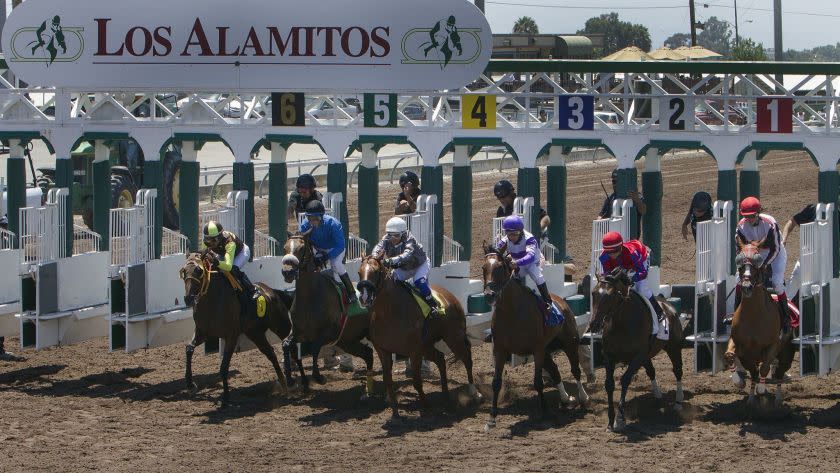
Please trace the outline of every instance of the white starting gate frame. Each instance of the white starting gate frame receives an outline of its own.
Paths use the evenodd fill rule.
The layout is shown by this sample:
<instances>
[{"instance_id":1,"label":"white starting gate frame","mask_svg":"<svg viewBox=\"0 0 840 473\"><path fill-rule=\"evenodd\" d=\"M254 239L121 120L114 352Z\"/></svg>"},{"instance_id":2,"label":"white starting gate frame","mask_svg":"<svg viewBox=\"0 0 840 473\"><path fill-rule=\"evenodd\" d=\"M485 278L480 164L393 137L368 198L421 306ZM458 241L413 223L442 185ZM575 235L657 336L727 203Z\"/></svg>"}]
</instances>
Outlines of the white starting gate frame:
<instances>
[{"instance_id":1,"label":"white starting gate frame","mask_svg":"<svg viewBox=\"0 0 840 473\"><path fill-rule=\"evenodd\" d=\"M178 273L189 247L187 237L165 228L160 259L155 259L155 239L153 233L155 217L155 201L158 197L155 189L141 189L137 193L134 207L110 210L109 232L111 255L110 285L109 346L111 351L122 349L129 352L142 348L161 346L184 341L192 334L194 327L191 317L192 311L186 307L183 301L183 286Z\"/></svg>"},{"instance_id":2,"label":"white starting gate frame","mask_svg":"<svg viewBox=\"0 0 840 473\"><path fill-rule=\"evenodd\" d=\"M838 368L840 361L840 308L836 302L840 296L840 282L833 277L833 265L832 252L835 204L816 204L816 221L800 226L800 257L801 285L799 289L799 304L801 316L798 341L800 345L800 375L816 374L823 376ZM789 288L788 293L792 294L796 288Z\"/></svg>"},{"instance_id":3,"label":"white starting gate frame","mask_svg":"<svg viewBox=\"0 0 840 473\"><path fill-rule=\"evenodd\" d=\"M729 329L722 324L724 316L734 308L734 288L737 280L731 272L731 243L734 238L731 219L734 207L732 201L716 201L713 206L711 220L697 223L696 243L694 333L685 338L694 343L695 359L695 372L708 371L714 374L726 368L726 364L723 358L729 339Z\"/></svg>"},{"instance_id":4,"label":"white starting gate frame","mask_svg":"<svg viewBox=\"0 0 840 473\"><path fill-rule=\"evenodd\" d=\"M46 204L42 207L28 207L20 209L20 286L21 294L20 331L22 348L31 347L40 349L61 344L71 344L88 339L107 335L108 283L109 253L99 251L100 235L78 227L74 228L73 255L68 255L64 228L73 223L67 221L69 193L68 188L56 188L49 191Z\"/></svg>"}]
</instances>

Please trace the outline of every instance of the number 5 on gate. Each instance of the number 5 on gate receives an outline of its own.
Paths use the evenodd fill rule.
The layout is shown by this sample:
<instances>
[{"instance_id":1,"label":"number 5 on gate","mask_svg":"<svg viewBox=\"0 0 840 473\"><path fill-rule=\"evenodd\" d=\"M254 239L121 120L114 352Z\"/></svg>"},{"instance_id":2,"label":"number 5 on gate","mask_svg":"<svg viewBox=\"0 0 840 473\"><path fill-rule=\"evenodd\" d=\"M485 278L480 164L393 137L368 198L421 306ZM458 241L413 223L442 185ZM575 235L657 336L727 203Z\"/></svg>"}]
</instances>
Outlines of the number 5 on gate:
<instances>
[{"instance_id":1,"label":"number 5 on gate","mask_svg":"<svg viewBox=\"0 0 840 473\"><path fill-rule=\"evenodd\" d=\"M466 129L496 129L496 96L489 94L471 94L461 96L461 101L462 127Z\"/></svg>"}]
</instances>

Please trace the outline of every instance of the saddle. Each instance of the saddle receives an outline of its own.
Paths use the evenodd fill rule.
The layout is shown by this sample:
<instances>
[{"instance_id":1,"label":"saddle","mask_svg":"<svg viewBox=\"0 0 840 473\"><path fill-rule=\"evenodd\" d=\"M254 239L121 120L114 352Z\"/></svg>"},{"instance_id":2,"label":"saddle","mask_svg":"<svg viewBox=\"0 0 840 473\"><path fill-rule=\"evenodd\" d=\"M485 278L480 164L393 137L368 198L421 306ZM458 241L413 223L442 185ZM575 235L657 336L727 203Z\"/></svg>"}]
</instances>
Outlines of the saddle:
<instances>
[{"instance_id":1,"label":"saddle","mask_svg":"<svg viewBox=\"0 0 840 473\"><path fill-rule=\"evenodd\" d=\"M538 308L543 317L544 327L549 328L561 325L565 320L566 315L560 310L556 303L552 302L551 307L551 311L547 308L541 296L536 291L530 291L532 295L536 300Z\"/></svg>"},{"instance_id":2,"label":"saddle","mask_svg":"<svg viewBox=\"0 0 840 473\"><path fill-rule=\"evenodd\" d=\"M400 285L411 294L420 309L424 319L428 319L428 318L432 311L432 309L425 300L416 287L409 283L404 281L399 281ZM445 315L446 301L438 294L432 291L433 296L440 306L442 314Z\"/></svg>"},{"instance_id":3,"label":"saddle","mask_svg":"<svg viewBox=\"0 0 840 473\"><path fill-rule=\"evenodd\" d=\"M790 325L791 329L797 329L800 325L800 314L799 309L792 301L788 300L788 312ZM771 294L771 298L774 303L778 304L778 294Z\"/></svg>"},{"instance_id":4,"label":"saddle","mask_svg":"<svg viewBox=\"0 0 840 473\"><path fill-rule=\"evenodd\" d=\"M255 303L256 301L256 313L258 318L262 318L265 316L267 307L267 301L265 295L259 285L254 284L254 294L250 295L253 299L256 294ZM231 286L236 292L242 292L244 289L239 281L228 271L220 271Z\"/></svg>"},{"instance_id":5,"label":"saddle","mask_svg":"<svg viewBox=\"0 0 840 473\"><path fill-rule=\"evenodd\" d=\"M337 278L337 276L332 269L324 269L319 273L331 282L338 294L341 305L341 316L339 320L339 324L342 330L348 318L360 315L367 314L368 310L357 304L350 304L350 300L343 284Z\"/></svg>"}]
</instances>

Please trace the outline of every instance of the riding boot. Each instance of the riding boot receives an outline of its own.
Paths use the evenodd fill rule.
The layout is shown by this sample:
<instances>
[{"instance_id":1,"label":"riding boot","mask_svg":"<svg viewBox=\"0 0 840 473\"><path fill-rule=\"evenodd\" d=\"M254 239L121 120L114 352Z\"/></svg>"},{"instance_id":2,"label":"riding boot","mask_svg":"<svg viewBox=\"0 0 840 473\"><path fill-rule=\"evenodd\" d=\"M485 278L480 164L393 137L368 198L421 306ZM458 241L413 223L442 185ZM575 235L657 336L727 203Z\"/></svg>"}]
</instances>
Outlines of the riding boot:
<instances>
[{"instance_id":1,"label":"riding boot","mask_svg":"<svg viewBox=\"0 0 840 473\"><path fill-rule=\"evenodd\" d=\"M662 308L655 296L650 296L649 300L655 311L657 315L658 320L661 322L664 318L665 316Z\"/></svg>"},{"instance_id":2,"label":"riding boot","mask_svg":"<svg viewBox=\"0 0 840 473\"><path fill-rule=\"evenodd\" d=\"M346 274L341 275L340 278L346 290L350 303L353 304L357 303L357 298L355 290L347 272Z\"/></svg>"},{"instance_id":3,"label":"riding boot","mask_svg":"<svg viewBox=\"0 0 840 473\"><path fill-rule=\"evenodd\" d=\"M239 282L243 289L243 292L249 297L256 296L255 291L255 286L250 280L248 276L237 266L233 266L231 272L234 276Z\"/></svg>"},{"instance_id":4,"label":"riding boot","mask_svg":"<svg viewBox=\"0 0 840 473\"><path fill-rule=\"evenodd\" d=\"M789 313L788 300L785 292L783 292L778 295L778 302L780 310L780 320L782 329L782 333L786 334L790 332L790 320Z\"/></svg>"},{"instance_id":5,"label":"riding boot","mask_svg":"<svg viewBox=\"0 0 840 473\"><path fill-rule=\"evenodd\" d=\"M736 284L735 291L735 297L734 308L733 313L726 315L723 320L723 325L731 325L733 321L734 317L734 313L738 308L740 304L742 296L741 293L741 286Z\"/></svg>"},{"instance_id":6,"label":"riding boot","mask_svg":"<svg viewBox=\"0 0 840 473\"><path fill-rule=\"evenodd\" d=\"M537 288L540 294L543 301L546 305L546 307L550 310L553 302L547 287L547 283L543 282L543 283L538 285Z\"/></svg>"},{"instance_id":7,"label":"riding boot","mask_svg":"<svg viewBox=\"0 0 840 473\"><path fill-rule=\"evenodd\" d=\"M236 293L240 303L240 320L242 328L244 329L247 320L254 318L255 312L252 308L252 296L255 292L254 287L247 275L236 266L232 266L231 272L242 287L243 291Z\"/></svg>"}]
</instances>

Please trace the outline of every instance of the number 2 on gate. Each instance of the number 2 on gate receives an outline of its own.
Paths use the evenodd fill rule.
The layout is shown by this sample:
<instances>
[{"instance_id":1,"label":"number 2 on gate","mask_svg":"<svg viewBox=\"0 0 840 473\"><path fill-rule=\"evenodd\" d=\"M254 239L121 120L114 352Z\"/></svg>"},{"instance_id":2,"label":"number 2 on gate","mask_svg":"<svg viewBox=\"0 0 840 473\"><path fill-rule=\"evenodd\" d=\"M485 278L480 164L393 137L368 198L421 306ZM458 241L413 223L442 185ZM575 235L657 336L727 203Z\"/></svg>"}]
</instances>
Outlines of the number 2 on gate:
<instances>
[{"instance_id":1,"label":"number 2 on gate","mask_svg":"<svg viewBox=\"0 0 840 473\"><path fill-rule=\"evenodd\" d=\"M466 129L496 129L496 96L491 94L471 94L462 96L461 101L462 108L461 112L462 116L462 127Z\"/></svg>"},{"instance_id":2,"label":"number 2 on gate","mask_svg":"<svg viewBox=\"0 0 840 473\"><path fill-rule=\"evenodd\" d=\"M694 102L692 98L685 96L664 95L660 98L659 121L661 130L676 131L694 131Z\"/></svg>"}]
</instances>

